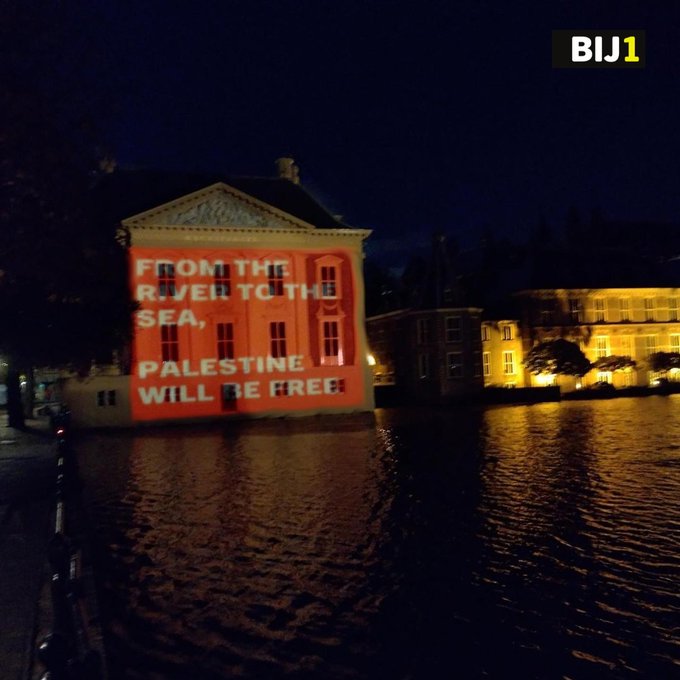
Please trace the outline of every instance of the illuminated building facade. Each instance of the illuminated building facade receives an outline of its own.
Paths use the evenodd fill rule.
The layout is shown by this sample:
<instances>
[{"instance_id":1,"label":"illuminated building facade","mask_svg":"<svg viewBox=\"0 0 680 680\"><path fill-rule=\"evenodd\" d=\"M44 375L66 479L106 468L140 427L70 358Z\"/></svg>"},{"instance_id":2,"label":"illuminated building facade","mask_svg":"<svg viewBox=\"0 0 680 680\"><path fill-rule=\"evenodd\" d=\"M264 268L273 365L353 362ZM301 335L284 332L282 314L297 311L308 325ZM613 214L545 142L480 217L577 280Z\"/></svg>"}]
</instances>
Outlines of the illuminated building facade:
<instances>
[{"instance_id":1,"label":"illuminated building facade","mask_svg":"<svg viewBox=\"0 0 680 680\"><path fill-rule=\"evenodd\" d=\"M372 356L375 360L374 373L376 386L385 385L395 385L404 401L431 403L478 393L483 388L480 308L470 307L452 307L428 309L406 309L367 318L367 329Z\"/></svg>"},{"instance_id":2,"label":"illuminated building facade","mask_svg":"<svg viewBox=\"0 0 680 680\"><path fill-rule=\"evenodd\" d=\"M597 382L608 382L617 387L650 385L659 376L652 371L648 363L649 355L658 352L680 352L680 288L656 287L621 288L576 289L546 289L520 291L516 296L520 302L523 354L539 342L562 337L578 344L591 362L611 356L629 357L636 362L635 368L611 372L593 369L582 381L564 376L555 379L564 389L573 389L579 381L585 386ZM546 377L526 374L527 385L545 385ZM666 377L677 381L677 371L672 371Z\"/></svg>"},{"instance_id":3,"label":"illuminated building facade","mask_svg":"<svg viewBox=\"0 0 680 680\"><path fill-rule=\"evenodd\" d=\"M525 371L523 364L523 344L522 337L518 322L514 320L506 320L492 321L484 320L481 325L482 365L482 373L485 387L523 387L527 386Z\"/></svg>"},{"instance_id":4,"label":"illuminated building facade","mask_svg":"<svg viewBox=\"0 0 680 680\"><path fill-rule=\"evenodd\" d=\"M279 179L245 179L228 183L215 183L122 220L129 246L130 287L140 306L136 315L129 376L96 376L72 385L66 396L77 420L86 425L122 425L131 423L238 416L254 417L361 411L373 408L372 385L364 328L362 245L370 231L349 228L328 213L299 185L294 164L282 158Z\"/></svg>"}]
</instances>

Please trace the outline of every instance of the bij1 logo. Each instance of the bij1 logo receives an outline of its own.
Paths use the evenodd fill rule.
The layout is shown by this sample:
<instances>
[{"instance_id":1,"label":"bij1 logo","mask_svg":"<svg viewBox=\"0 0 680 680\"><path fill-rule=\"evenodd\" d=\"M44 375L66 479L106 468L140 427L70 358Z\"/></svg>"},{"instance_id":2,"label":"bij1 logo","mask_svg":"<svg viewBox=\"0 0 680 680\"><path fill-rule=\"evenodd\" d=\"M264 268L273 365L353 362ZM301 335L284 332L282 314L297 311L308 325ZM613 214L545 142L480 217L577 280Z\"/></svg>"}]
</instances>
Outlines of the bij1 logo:
<instances>
[{"instance_id":1,"label":"bij1 logo","mask_svg":"<svg viewBox=\"0 0 680 680\"><path fill-rule=\"evenodd\" d=\"M556 68L645 68L645 58L646 36L644 30L595 31L557 30L552 32L552 65Z\"/></svg>"}]
</instances>

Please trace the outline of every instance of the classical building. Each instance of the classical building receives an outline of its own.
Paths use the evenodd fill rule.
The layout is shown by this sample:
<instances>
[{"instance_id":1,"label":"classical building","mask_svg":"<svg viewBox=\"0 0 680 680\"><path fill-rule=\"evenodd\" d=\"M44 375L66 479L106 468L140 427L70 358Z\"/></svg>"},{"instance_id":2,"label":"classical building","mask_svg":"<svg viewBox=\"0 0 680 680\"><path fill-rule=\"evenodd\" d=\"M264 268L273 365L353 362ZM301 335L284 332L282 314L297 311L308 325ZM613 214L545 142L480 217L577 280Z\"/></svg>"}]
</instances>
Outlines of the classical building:
<instances>
[{"instance_id":1,"label":"classical building","mask_svg":"<svg viewBox=\"0 0 680 680\"><path fill-rule=\"evenodd\" d=\"M520 328L524 355L538 342L562 337L577 343L591 362L611 356L628 356L636 362L635 368L612 372L594 369L581 380L562 377L556 380L566 389L575 388L580 381L584 387L600 380L611 383L616 387L649 385L659 376L652 371L648 362L649 355L658 352L680 352L680 288L643 287L629 288L587 288L523 290L516 294L521 310ZM554 379L543 376L533 376L526 374L527 385L538 385ZM671 380L678 377L674 374L670 374Z\"/></svg>"},{"instance_id":2,"label":"classical building","mask_svg":"<svg viewBox=\"0 0 680 680\"><path fill-rule=\"evenodd\" d=\"M84 380L71 380L64 394L77 422L83 425L124 425L143 422L240 416L253 417L369 410L373 407L372 384L364 327L362 245L370 231L350 228L320 206L300 184L296 168L290 159L280 159L278 178L237 178L212 183L159 204L147 202L145 210L122 218L122 229L128 244L131 291L138 304L128 375L94 375Z\"/></svg>"}]
</instances>

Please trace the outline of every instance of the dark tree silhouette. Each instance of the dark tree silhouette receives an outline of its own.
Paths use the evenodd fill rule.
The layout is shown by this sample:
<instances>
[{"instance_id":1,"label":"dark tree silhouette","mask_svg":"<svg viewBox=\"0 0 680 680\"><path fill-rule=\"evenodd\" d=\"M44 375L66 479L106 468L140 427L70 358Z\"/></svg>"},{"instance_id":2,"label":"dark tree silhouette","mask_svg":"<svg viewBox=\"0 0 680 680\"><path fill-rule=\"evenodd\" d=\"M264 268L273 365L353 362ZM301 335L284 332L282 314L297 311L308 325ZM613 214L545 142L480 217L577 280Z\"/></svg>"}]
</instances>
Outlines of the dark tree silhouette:
<instances>
[{"instance_id":1,"label":"dark tree silhouette","mask_svg":"<svg viewBox=\"0 0 680 680\"><path fill-rule=\"evenodd\" d=\"M627 356L613 355L609 355L598 359L593 363L593 367L601 371L616 372L635 368L637 364L631 357Z\"/></svg>"},{"instance_id":2,"label":"dark tree silhouette","mask_svg":"<svg viewBox=\"0 0 680 680\"><path fill-rule=\"evenodd\" d=\"M680 353L674 352L657 352L652 354L648 357L648 361L650 369L656 372L666 373L673 369L680 369Z\"/></svg>"},{"instance_id":3,"label":"dark tree silhouette","mask_svg":"<svg viewBox=\"0 0 680 680\"><path fill-rule=\"evenodd\" d=\"M547 374L581 376L585 375L592 367L590 363L577 344L563 339L540 342L532 348L527 355L524 363L529 371L534 374Z\"/></svg>"},{"instance_id":4,"label":"dark tree silhouette","mask_svg":"<svg viewBox=\"0 0 680 680\"><path fill-rule=\"evenodd\" d=\"M31 376L32 366L84 363L119 344L128 331L130 306L125 292L124 255L114 239L113 225L98 224L89 198L98 175L102 153L95 143L92 101L77 74L69 49L79 44L63 14L64 3L32 2L23 3L0 0L0 129L0 320L0 351L7 363L9 426L22 428L25 423L19 383L21 373Z\"/></svg>"}]
</instances>

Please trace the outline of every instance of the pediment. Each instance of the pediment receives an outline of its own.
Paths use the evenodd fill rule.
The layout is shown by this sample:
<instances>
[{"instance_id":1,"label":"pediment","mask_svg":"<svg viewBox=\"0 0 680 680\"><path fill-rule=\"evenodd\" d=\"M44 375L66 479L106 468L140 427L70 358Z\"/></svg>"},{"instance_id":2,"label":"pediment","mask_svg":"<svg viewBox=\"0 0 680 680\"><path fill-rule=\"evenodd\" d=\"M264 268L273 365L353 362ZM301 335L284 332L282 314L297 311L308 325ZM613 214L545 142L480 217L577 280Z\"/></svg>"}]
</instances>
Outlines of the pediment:
<instances>
[{"instance_id":1,"label":"pediment","mask_svg":"<svg viewBox=\"0 0 680 680\"><path fill-rule=\"evenodd\" d=\"M247 228L310 229L314 227L295 217L223 183L219 183L205 188L124 220L125 226L138 227L190 227L197 226Z\"/></svg>"}]
</instances>

